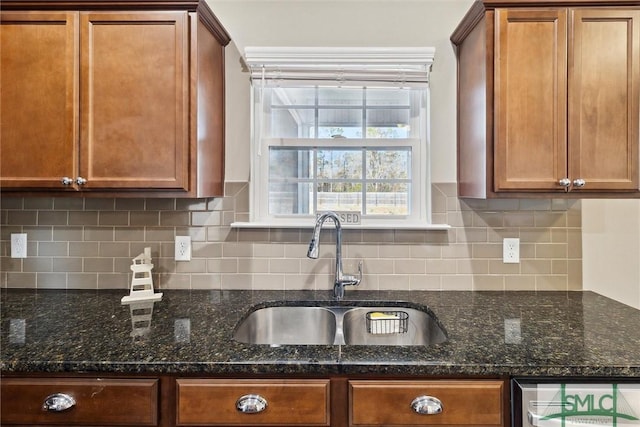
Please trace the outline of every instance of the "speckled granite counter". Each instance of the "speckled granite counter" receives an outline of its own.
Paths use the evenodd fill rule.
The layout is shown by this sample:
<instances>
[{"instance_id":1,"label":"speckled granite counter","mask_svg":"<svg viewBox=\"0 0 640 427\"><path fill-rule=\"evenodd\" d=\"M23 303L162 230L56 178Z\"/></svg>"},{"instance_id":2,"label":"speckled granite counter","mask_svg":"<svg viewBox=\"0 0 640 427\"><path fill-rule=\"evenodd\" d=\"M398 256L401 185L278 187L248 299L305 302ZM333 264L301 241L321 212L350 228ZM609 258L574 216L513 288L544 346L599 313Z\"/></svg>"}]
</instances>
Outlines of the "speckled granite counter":
<instances>
[{"instance_id":1,"label":"speckled granite counter","mask_svg":"<svg viewBox=\"0 0 640 427\"><path fill-rule=\"evenodd\" d=\"M241 344L232 339L233 328L252 305L273 300L324 300L332 298L329 292L278 291L165 291L162 301L154 303L150 330L135 337L129 305L121 305L120 299L128 291L45 291L4 289L1 293L1 368L3 372L88 372L198 374L202 375L247 374L355 375L360 374L399 375L489 376L518 375L553 376L609 376L640 377L640 311L590 292L369 292L351 291L346 299L369 300L402 300L429 307L447 329L449 340L441 345L403 347L379 346L275 346ZM505 340L505 319L520 319L520 338L509 335Z\"/></svg>"}]
</instances>

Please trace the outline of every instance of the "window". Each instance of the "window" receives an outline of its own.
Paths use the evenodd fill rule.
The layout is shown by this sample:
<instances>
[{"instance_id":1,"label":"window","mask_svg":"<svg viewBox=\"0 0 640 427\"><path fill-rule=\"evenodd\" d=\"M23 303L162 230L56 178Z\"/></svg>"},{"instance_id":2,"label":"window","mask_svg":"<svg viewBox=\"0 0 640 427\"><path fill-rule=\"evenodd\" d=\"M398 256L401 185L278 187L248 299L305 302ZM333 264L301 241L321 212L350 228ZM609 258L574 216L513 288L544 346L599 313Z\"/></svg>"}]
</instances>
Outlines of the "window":
<instances>
[{"instance_id":1,"label":"window","mask_svg":"<svg viewBox=\"0 0 640 427\"><path fill-rule=\"evenodd\" d=\"M410 73L396 71L402 64L388 63L380 64L379 52L374 65L358 57L359 64L329 63L326 57L320 62L316 51L316 62L307 57L305 63L285 64L281 56L277 65L255 60L248 53L247 60L252 69L253 97L253 127L251 196L251 222L279 226L312 225L317 212L332 210L358 212L364 227L426 227L430 222L429 204L430 192L428 169L429 119L428 65L422 56L419 65L411 64Z\"/></svg>"}]
</instances>

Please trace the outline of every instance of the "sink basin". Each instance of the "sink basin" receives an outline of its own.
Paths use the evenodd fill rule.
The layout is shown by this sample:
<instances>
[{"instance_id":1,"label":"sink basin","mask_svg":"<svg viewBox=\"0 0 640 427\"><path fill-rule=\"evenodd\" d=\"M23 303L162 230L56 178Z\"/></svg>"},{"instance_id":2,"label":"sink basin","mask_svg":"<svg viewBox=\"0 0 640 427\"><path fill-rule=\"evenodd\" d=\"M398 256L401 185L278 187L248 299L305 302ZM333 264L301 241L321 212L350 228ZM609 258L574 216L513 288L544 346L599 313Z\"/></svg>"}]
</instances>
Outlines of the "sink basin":
<instances>
[{"instance_id":1,"label":"sink basin","mask_svg":"<svg viewBox=\"0 0 640 427\"><path fill-rule=\"evenodd\" d=\"M237 341L254 344L314 344L319 345L324 344L329 345L334 343L336 332L336 316L329 310L322 307L296 306L271 306L252 311L237 327L234 333L234 337Z\"/></svg>"},{"instance_id":2,"label":"sink basin","mask_svg":"<svg viewBox=\"0 0 640 427\"><path fill-rule=\"evenodd\" d=\"M344 313L342 325L344 340L346 345L427 345L441 343L447 340L446 333L432 314L421 310L405 307L362 307L348 310ZM367 326L367 313L393 313L389 316L382 316L378 319L368 320L373 322L373 326ZM402 325L399 312L406 316L406 322Z\"/></svg>"},{"instance_id":3,"label":"sink basin","mask_svg":"<svg viewBox=\"0 0 640 427\"><path fill-rule=\"evenodd\" d=\"M288 302L275 302L263 307L252 308L237 325L234 334L234 340L249 344L286 345L393 345L397 346L438 344L447 340L447 334L434 315L427 308L401 302L385 303L366 301L343 301L339 302L325 301L316 301Z\"/></svg>"}]
</instances>

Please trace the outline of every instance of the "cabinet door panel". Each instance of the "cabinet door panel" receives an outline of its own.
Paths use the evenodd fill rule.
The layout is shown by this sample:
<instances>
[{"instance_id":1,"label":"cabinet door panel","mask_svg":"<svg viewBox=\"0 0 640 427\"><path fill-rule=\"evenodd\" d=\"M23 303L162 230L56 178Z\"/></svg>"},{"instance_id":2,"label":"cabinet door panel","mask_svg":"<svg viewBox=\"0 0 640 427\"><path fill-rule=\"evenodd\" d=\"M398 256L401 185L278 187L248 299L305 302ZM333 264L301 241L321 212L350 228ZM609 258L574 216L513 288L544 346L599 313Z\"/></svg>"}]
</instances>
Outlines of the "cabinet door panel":
<instances>
[{"instance_id":1,"label":"cabinet door panel","mask_svg":"<svg viewBox=\"0 0 640 427\"><path fill-rule=\"evenodd\" d=\"M187 12L96 13L81 13L81 136L80 175L87 180L86 188L110 188L119 189L134 188L187 189L189 158L188 111L189 89L188 27Z\"/></svg>"},{"instance_id":2,"label":"cabinet door panel","mask_svg":"<svg viewBox=\"0 0 640 427\"><path fill-rule=\"evenodd\" d=\"M640 82L640 11L576 9L573 13L573 39L569 51L570 64L569 71L569 122L570 158L569 169L571 179L582 178L586 183L584 187L572 189L578 191L601 190L638 190L638 166Z\"/></svg>"},{"instance_id":3,"label":"cabinet door panel","mask_svg":"<svg viewBox=\"0 0 640 427\"><path fill-rule=\"evenodd\" d=\"M463 380L423 381L388 381L353 380L349 382L350 412L350 426L371 426L382 425L391 427L398 426L440 426L445 425L451 427L466 426L503 427L503 389L504 385L502 381L467 381ZM412 408L412 401L419 396L428 396L437 398L441 403L442 412L434 414L418 414Z\"/></svg>"},{"instance_id":4,"label":"cabinet door panel","mask_svg":"<svg viewBox=\"0 0 640 427\"><path fill-rule=\"evenodd\" d=\"M2 188L62 188L61 178L65 176L73 178L77 175L77 93L78 71L78 14L71 12L1 12L2 23L0 33L1 94L0 117L0 167Z\"/></svg>"},{"instance_id":5,"label":"cabinet door panel","mask_svg":"<svg viewBox=\"0 0 640 427\"><path fill-rule=\"evenodd\" d=\"M158 417L158 379L118 379L96 378L2 378L2 392L1 421L3 425L63 425L67 426L78 425L113 426L156 426ZM75 405L71 408L60 412L43 410L43 404L48 397L61 392L75 399Z\"/></svg>"},{"instance_id":6,"label":"cabinet door panel","mask_svg":"<svg viewBox=\"0 0 640 427\"><path fill-rule=\"evenodd\" d=\"M566 135L566 68L567 10L516 10L498 9L496 13L495 52L495 156L494 191L517 190L565 191L557 182L566 176L567 142Z\"/></svg>"},{"instance_id":7,"label":"cabinet door panel","mask_svg":"<svg viewBox=\"0 0 640 427\"><path fill-rule=\"evenodd\" d=\"M279 426L328 426L330 422L329 409L329 380L253 380L177 379L177 424L181 426L226 425L258 426L262 425ZM259 395L267 401L267 407L263 411L255 413L244 413L236 409L238 399L246 395Z\"/></svg>"}]
</instances>

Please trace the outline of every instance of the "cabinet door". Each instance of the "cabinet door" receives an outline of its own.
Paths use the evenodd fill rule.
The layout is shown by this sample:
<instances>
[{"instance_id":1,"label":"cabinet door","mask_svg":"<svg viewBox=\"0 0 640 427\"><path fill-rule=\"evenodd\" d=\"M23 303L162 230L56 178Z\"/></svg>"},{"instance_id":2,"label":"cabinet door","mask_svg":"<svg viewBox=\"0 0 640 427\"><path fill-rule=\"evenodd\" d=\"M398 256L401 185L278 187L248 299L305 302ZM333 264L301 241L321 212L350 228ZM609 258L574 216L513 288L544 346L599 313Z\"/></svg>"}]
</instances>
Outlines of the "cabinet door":
<instances>
[{"instance_id":1,"label":"cabinet door","mask_svg":"<svg viewBox=\"0 0 640 427\"><path fill-rule=\"evenodd\" d=\"M5 188L42 188L53 187L62 188L61 179L66 176L74 179L77 173L77 140L78 30L78 14L70 12L5 12L1 13L0 46L0 74L1 78L0 115L0 187Z\"/></svg>"},{"instance_id":2,"label":"cabinet door","mask_svg":"<svg viewBox=\"0 0 640 427\"><path fill-rule=\"evenodd\" d=\"M568 132L570 152L569 163L569 175L571 179L582 179L585 183L583 187L573 186L573 190L581 191L596 190L637 190L639 174L638 167L640 80L640 11L619 10L577 9L571 12L573 17L572 41L569 45L569 128Z\"/></svg>"},{"instance_id":3,"label":"cabinet door","mask_svg":"<svg viewBox=\"0 0 640 427\"><path fill-rule=\"evenodd\" d=\"M259 426L263 425L276 426L329 426L330 422L329 402L330 398L330 381L322 379L315 380L307 379L302 380L288 379L281 380L273 379L255 380L227 379L222 380L210 379L177 379L177 426L224 425ZM259 399L263 399L264 407L254 404ZM239 409L244 406L244 410Z\"/></svg>"},{"instance_id":4,"label":"cabinet door","mask_svg":"<svg viewBox=\"0 0 640 427\"><path fill-rule=\"evenodd\" d=\"M349 397L350 401L349 426L443 426L456 427L466 426L499 427L504 426L503 416L504 412L503 401L504 385L502 381L483 380L401 381L384 380L380 381L362 380L350 380L349 385ZM420 402L429 402L433 410L439 404L440 412L426 413L419 410Z\"/></svg>"},{"instance_id":5,"label":"cabinet door","mask_svg":"<svg viewBox=\"0 0 640 427\"><path fill-rule=\"evenodd\" d=\"M567 60L566 52L567 34L567 11L563 9L529 9L519 10L497 9L496 14L495 39L495 68L494 101L495 105L494 182L494 191L515 190L565 191L558 181L567 176L566 98Z\"/></svg>"},{"instance_id":6,"label":"cabinet door","mask_svg":"<svg viewBox=\"0 0 640 427\"><path fill-rule=\"evenodd\" d=\"M187 12L137 12L91 13L81 13L80 37L81 43L81 89L80 102L81 130L80 175L87 180L84 189L187 189L189 160L188 108L189 94L189 48Z\"/></svg>"},{"instance_id":7,"label":"cabinet door","mask_svg":"<svg viewBox=\"0 0 640 427\"><path fill-rule=\"evenodd\" d=\"M158 426L158 379L94 378L2 378L1 392L0 422L4 425L59 425L72 426L76 425L109 426ZM46 404L56 398L60 401L63 396L73 398L70 408L63 410L52 407L47 408Z\"/></svg>"}]
</instances>

